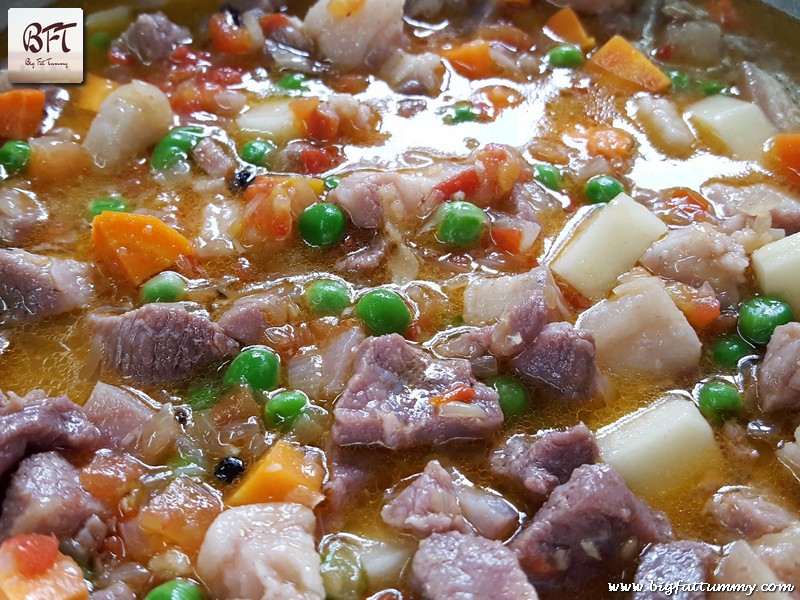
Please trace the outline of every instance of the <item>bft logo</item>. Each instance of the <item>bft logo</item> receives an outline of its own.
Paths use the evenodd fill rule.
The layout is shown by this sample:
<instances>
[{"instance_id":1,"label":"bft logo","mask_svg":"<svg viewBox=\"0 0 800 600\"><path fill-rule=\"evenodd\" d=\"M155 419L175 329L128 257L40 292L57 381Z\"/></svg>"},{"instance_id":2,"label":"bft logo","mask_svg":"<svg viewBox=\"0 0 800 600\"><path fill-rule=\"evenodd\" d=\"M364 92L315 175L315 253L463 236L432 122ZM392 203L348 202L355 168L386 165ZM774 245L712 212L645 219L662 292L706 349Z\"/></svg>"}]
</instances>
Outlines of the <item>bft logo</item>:
<instances>
[{"instance_id":1,"label":"bft logo","mask_svg":"<svg viewBox=\"0 0 800 600\"><path fill-rule=\"evenodd\" d=\"M9 80L13 83L79 83L83 81L83 58L84 38L83 15L82 9L66 8L13 8L8 10L8 50Z\"/></svg>"},{"instance_id":2,"label":"bft logo","mask_svg":"<svg viewBox=\"0 0 800 600\"><path fill-rule=\"evenodd\" d=\"M44 49L49 54L51 42L61 40L61 52L68 53L71 51L67 44L67 30L77 27L77 23L65 23L59 22L43 27L39 22L33 22L25 30L23 34L23 46L27 52L38 53Z\"/></svg>"}]
</instances>

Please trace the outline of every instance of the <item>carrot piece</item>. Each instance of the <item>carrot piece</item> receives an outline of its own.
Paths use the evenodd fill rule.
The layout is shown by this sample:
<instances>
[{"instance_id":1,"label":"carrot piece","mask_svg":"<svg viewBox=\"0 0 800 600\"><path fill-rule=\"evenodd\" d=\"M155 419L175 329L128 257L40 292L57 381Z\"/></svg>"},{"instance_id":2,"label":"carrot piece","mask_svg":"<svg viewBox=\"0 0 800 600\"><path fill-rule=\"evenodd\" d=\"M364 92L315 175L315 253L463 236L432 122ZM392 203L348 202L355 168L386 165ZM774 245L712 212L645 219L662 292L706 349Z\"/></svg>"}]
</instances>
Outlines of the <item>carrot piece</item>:
<instances>
[{"instance_id":1,"label":"carrot piece","mask_svg":"<svg viewBox=\"0 0 800 600\"><path fill-rule=\"evenodd\" d=\"M442 394L430 398L429 403L435 406L439 406L447 403L456 401L463 402L470 402L476 396L476 392L470 385L464 384L456 384L454 387L446 391Z\"/></svg>"},{"instance_id":2,"label":"carrot piece","mask_svg":"<svg viewBox=\"0 0 800 600\"><path fill-rule=\"evenodd\" d=\"M796 185L800 185L800 134L778 134L772 140L769 155L777 165L779 171Z\"/></svg>"},{"instance_id":3,"label":"carrot piece","mask_svg":"<svg viewBox=\"0 0 800 600\"><path fill-rule=\"evenodd\" d=\"M108 79L89 73L86 76L84 85L78 88L76 102L79 107L83 109L94 113L98 112L102 103L111 92L118 88L120 84Z\"/></svg>"},{"instance_id":4,"label":"carrot piece","mask_svg":"<svg viewBox=\"0 0 800 600\"><path fill-rule=\"evenodd\" d=\"M594 54L587 63L586 70L602 77L607 81L619 87L635 90L658 92L666 91L671 86L671 79L644 55L621 36L617 35L612 38L598 50Z\"/></svg>"},{"instance_id":5,"label":"carrot piece","mask_svg":"<svg viewBox=\"0 0 800 600\"><path fill-rule=\"evenodd\" d=\"M58 542L55 537L36 534L22 534L7 539L0 547L0 597L4 600L23 600L56 598L60 600L88 600L89 593L81 570L74 560L60 553L58 549Z\"/></svg>"},{"instance_id":6,"label":"carrot piece","mask_svg":"<svg viewBox=\"0 0 800 600\"><path fill-rule=\"evenodd\" d=\"M455 71L469 79L479 79L491 77L497 74L497 68L491 56L491 47L488 41L482 40L476 40L441 52L442 56L448 60Z\"/></svg>"},{"instance_id":7,"label":"carrot piece","mask_svg":"<svg viewBox=\"0 0 800 600\"><path fill-rule=\"evenodd\" d=\"M227 13L214 13L209 22L208 35L211 42L217 50L226 54L236 55L248 53L253 47L253 40L249 31L244 27L240 27L235 24Z\"/></svg>"},{"instance_id":8,"label":"carrot piece","mask_svg":"<svg viewBox=\"0 0 800 600\"><path fill-rule=\"evenodd\" d=\"M324 475L324 469L316 456L309 454L302 448L279 440L272 447L249 471L245 478L228 499L227 503L232 506L278 501L296 502L314 508L324 497L321 492Z\"/></svg>"},{"instance_id":9,"label":"carrot piece","mask_svg":"<svg viewBox=\"0 0 800 600\"><path fill-rule=\"evenodd\" d=\"M609 127L598 127L588 131L588 138L587 149L590 155L595 156L602 156L609 159L618 158L627 158L631 153L635 145L635 140L630 134L620 129Z\"/></svg>"},{"instance_id":10,"label":"carrot piece","mask_svg":"<svg viewBox=\"0 0 800 600\"><path fill-rule=\"evenodd\" d=\"M589 36L578 16L572 8L566 7L555 13L545 24L546 33L555 39L564 42L580 47L582 50L587 51L595 47L596 41L594 37Z\"/></svg>"},{"instance_id":11,"label":"carrot piece","mask_svg":"<svg viewBox=\"0 0 800 600\"><path fill-rule=\"evenodd\" d=\"M0 93L0 137L14 139L26 139L37 133L41 125L44 115L45 96L42 91L33 89L21 89Z\"/></svg>"},{"instance_id":12,"label":"carrot piece","mask_svg":"<svg viewBox=\"0 0 800 600\"><path fill-rule=\"evenodd\" d=\"M523 237L523 232L519 229L513 227L503 226L492 226L490 234L493 241L499 248L511 254L519 254Z\"/></svg>"},{"instance_id":13,"label":"carrot piece","mask_svg":"<svg viewBox=\"0 0 800 600\"><path fill-rule=\"evenodd\" d=\"M174 264L180 257L193 255L193 249L189 240L154 216L106 211L95 217L92 224L92 238L96 258L107 265L115 273L135 285Z\"/></svg>"}]
</instances>

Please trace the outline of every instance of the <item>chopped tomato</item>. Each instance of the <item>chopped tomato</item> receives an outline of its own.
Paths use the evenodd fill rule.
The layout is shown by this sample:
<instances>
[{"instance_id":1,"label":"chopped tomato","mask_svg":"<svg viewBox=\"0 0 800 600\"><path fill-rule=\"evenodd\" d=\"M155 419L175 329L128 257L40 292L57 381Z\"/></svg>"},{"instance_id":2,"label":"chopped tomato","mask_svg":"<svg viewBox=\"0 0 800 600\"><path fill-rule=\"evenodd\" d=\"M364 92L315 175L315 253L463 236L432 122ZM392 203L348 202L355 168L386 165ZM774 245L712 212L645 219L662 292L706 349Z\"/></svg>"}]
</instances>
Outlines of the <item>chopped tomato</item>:
<instances>
[{"instance_id":1,"label":"chopped tomato","mask_svg":"<svg viewBox=\"0 0 800 600\"><path fill-rule=\"evenodd\" d=\"M180 477L172 480L162 492L154 496L140 512L139 522L144 532L153 538L162 540L178 546L187 553L194 553L199 549L206 531L216 517L222 512L223 506L218 494L206 486L194 482L187 478Z\"/></svg>"},{"instance_id":2,"label":"chopped tomato","mask_svg":"<svg viewBox=\"0 0 800 600\"><path fill-rule=\"evenodd\" d=\"M0 547L0 599L5 600L47 600L51 599L64 600L88 600L89 592L81 570L73 559L61 554L58 549L58 542L55 537L36 534L23 534L6 539Z\"/></svg>"},{"instance_id":3,"label":"chopped tomato","mask_svg":"<svg viewBox=\"0 0 800 600\"><path fill-rule=\"evenodd\" d=\"M242 229L241 235L249 242L280 241L286 239L291 233L294 218L319 198L323 188L323 181L313 178L277 176L259 176L248 186L245 196L247 202L240 225Z\"/></svg>"},{"instance_id":4,"label":"chopped tomato","mask_svg":"<svg viewBox=\"0 0 800 600\"><path fill-rule=\"evenodd\" d=\"M251 34L245 27L237 26L230 13L226 12L212 14L209 24L208 35L211 42L217 50L226 54L236 55L247 53L253 49L253 40Z\"/></svg>"},{"instance_id":5,"label":"chopped tomato","mask_svg":"<svg viewBox=\"0 0 800 600\"><path fill-rule=\"evenodd\" d=\"M628 133L620 129L611 127L597 127L588 132L587 150L593 156L602 156L609 159L620 158L626 158L630 156L635 146L635 139Z\"/></svg>"},{"instance_id":6,"label":"chopped tomato","mask_svg":"<svg viewBox=\"0 0 800 600\"><path fill-rule=\"evenodd\" d=\"M783 175L800 187L800 134L778 134L773 138L769 152L769 155Z\"/></svg>"},{"instance_id":7,"label":"chopped tomato","mask_svg":"<svg viewBox=\"0 0 800 600\"><path fill-rule=\"evenodd\" d=\"M434 186L434 191L440 192L446 200L452 197L457 193L462 193L467 196L476 192L480 189L481 182L476 170L473 166Z\"/></svg>"},{"instance_id":8,"label":"chopped tomato","mask_svg":"<svg viewBox=\"0 0 800 600\"><path fill-rule=\"evenodd\" d=\"M263 16L259 21L260 26L264 35L268 37L277 30L291 24L287 16L281 13L273 13Z\"/></svg>"},{"instance_id":9,"label":"chopped tomato","mask_svg":"<svg viewBox=\"0 0 800 600\"><path fill-rule=\"evenodd\" d=\"M302 150L301 155L301 159L305 173L316 175L329 170L341 162L341 156L337 148L333 146L327 146L323 148L315 147L309 147Z\"/></svg>"},{"instance_id":10,"label":"chopped tomato","mask_svg":"<svg viewBox=\"0 0 800 600\"><path fill-rule=\"evenodd\" d=\"M523 235L521 230L510 226L500 227L493 226L490 233L493 241L498 247L512 254L516 254L520 252L520 248L522 241Z\"/></svg>"},{"instance_id":11,"label":"chopped tomato","mask_svg":"<svg viewBox=\"0 0 800 600\"><path fill-rule=\"evenodd\" d=\"M705 222L709 221L713 210L709 201L698 193L688 188L675 188L670 194L667 200L668 210L668 220L675 224L686 224L696 222Z\"/></svg>"},{"instance_id":12,"label":"chopped tomato","mask_svg":"<svg viewBox=\"0 0 800 600\"><path fill-rule=\"evenodd\" d=\"M468 402L475 398L476 394L475 390L470 386L466 384L456 384L454 387L446 391L442 394L430 398L429 403L435 406L439 406L453 401Z\"/></svg>"},{"instance_id":13,"label":"chopped tomato","mask_svg":"<svg viewBox=\"0 0 800 600\"><path fill-rule=\"evenodd\" d=\"M14 557L18 570L23 576L31 578L43 574L51 568L59 557L58 540L53 536L31 534L18 536L9 540L7 548Z\"/></svg>"},{"instance_id":14,"label":"chopped tomato","mask_svg":"<svg viewBox=\"0 0 800 600\"><path fill-rule=\"evenodd\" d=\"M137 461L128 455L103 452L99 452L82 471L80 477L81 483L86 490L109 507L115 507L120 500L138 486L140 477L144 474L145 468Z\"/></svg>"},{"instance_id":15,"label":"chopped tomato","mask_svg":"<svg viewBox=\"0 0 800 600\"><path fill-rule=\"evenodd\" d=\"M666 290L692 327L697 330L701 330L707 327L721 316L721 308L719 300L715 296L713 291L694 288L690 286L676 282L672 282L666 285Z\"/></svg>"},{"instance_id":16,"label":"chopped tomato","mask_svg":"<svg viewBox=\"0 0 800 600\"><path fill-rule=\"evenodd\" d=\"M742 24L742 18L737 9L731 0L708 0L705 5L710 18L718 24L724 29L733 30L741 28Z\"/></svg>"},{"instance_id":17,"label":"chopped tomato","mask_svg":"<svg viewBox=\"0 0 800 600\"><path fill-rule=\"evenodd\" d=\"M484 88L480 90L481 94L485 97L488 102L497 112L507 108L518 106L524 99L521 93L505 85L495 85Z\"/></svg>"}]
</instances>

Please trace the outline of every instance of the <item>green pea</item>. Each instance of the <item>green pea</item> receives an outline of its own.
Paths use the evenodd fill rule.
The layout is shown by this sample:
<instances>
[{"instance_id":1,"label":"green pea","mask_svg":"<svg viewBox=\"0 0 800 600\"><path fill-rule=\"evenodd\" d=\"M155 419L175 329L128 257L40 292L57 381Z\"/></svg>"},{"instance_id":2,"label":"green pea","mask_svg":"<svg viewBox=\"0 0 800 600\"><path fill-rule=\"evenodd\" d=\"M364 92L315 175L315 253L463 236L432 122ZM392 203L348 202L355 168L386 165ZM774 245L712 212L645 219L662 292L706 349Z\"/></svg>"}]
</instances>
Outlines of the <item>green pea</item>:
<instances>
[{"instance_id":1,"label":"green pea","mask_svg":"<svg viewBox=\"0 0 800 600\"><path fill-rule=\"evenodd\" d=\"M152 590L145 596L145 600L205 600L205 597L199 585L191 581L180 579L176 579L160 585Z\"/></svg>"},{"instance_id":2,"label":"green pea","mask_svg":"<svg viewBox=\"0 0 800 600\"><path fill-rule=\"evenodd\" d=\"M31 153L30 145L26 141L20 140L9 140L0 147L0 162L10 176L11 175L22 172L28 164Z\"/></svg>"},{"instance_id":3,"label":"green pea","mask_svg":"<svg viewBox=\"0 0 800 600\"><path fill-rule=\"evenodd\" d=\"M443 120L448 124L455 124L467 122L473 122L478 120L480 115L479 111L469 102L459 102L448 109Z\"/></svg>"},{"instance_id":4,"label":"green pea","mask_svg":"<svg viewBox=\"0 0 800 600\"><path fill-rule=\"evenodd\" d=\"M161 141L171 146L179 148L187 153L191 151L203 137L203 129L198 126L187 126L183 127L178 127L171 130L166 135Z\"/></svg>"},{"instance_id":5,"label":"green pea","mask_svg":"<svg viewBox=\"0 0 800 600\"><path fill-rule=\"evenodd\" d=\"M348 287L338 281L330 280L322 280L312 283L306 290L305 297L306 303L313 312L321 314L338 314L351 303L350 294Z\"/></svg>"},{"instance_id":6,"label":"green pea","mask_svg":"<svg viewBox=\"0 0 800 600\"><path fill-rule=\"evenodd\" d=\"M112 195L110 196L103 196L95 198L89 202L87 209L87 214L90 221L96 216L106 211L117 212L129 212L129 205L126 199L118 195Z\"/></svg>"},{"instance_id":7,"label":"green pea","mask_svg":"<svg viewBox=\"0 0 800 600\"><path fill-rule=\"evenodd\" d=\"M674 91L684 91L688 89L690 85L689 77L681 71L677 70L666 70L665 73L670 79L672 83L671 89Z\"/></svg>"},{"instance_id":8,"label":"green pea","mask_svg":"<svg viewBox=\"0 0 800 600\"><path fill-rule=\"evenodd\" d=\"M333 540L323 552L321 572L327 598L331 600L358 600L363 597L368 585L367 578L360 561L358 549L352 544L338 540Z\"/></svg>"},{"instance_id":9,"label":"green pea","mask_svg":"<svg viewBox=\"0 0 800 600\"><path fill-rule=\"evenodd\" d=\"M188 153L178 147L165 144L161 141L155 148L151 159L151 164L154 169L160 171L170 169L174 167L180 163L188 160Z\"/></svg>"},{"instance_id":10,"label":"green pea","mask_svg":"<svg viewBox=\"0 0 800 600\"><path fill-rule=\"evenodd\" d=\"M89 47L92 51L100 53L101 52L107 52L113 42L113 38L109 33L102 31L91 34L88 43Z\"/></svg>"},{"instance_id":11,"label":"green pea","mask_svg":"<svg viewBox=\"0 0 800 600\"><path fill-rule=\"evenodd\" d=\"M257 139L249 141L244 144L241 149L241 158L248 163L260 166L264 166L272 154L277 148L271 141Z\"/></svg>"},{"instance_id":12,"label":"green pea","mask_svg":"<svg viewBox=\"0 0 800 600\"><path fill-rule=\"evenodd\" d=\"M256 391L268 391L277 388L280 372L280 358L273 350L265 346L253 346L242 351L230 364L223 378L224 385L228 387L239 384L246 384Z\"/></svg>"},{"instance_id":13,"label":"green pea","mask_svg":"<svg viewBox=\"0 0 800 600\"><path fill-rule=\"evenodd\" d=\"M379 288L364 294L357 304L355 311L356 316L362 320L373 335L382 335L392 333L398 333L403 334L408 328L411 323L411 311L401 297L396 293L386 289Z\"/></svg>"},{"instance_id":14,"label":"green pea","mask_svg":"<svg viewBox=\"0 0 800 600\"><path fill-rule=\"evenodd\" d=\"M756 297L744 303L740 310L738 328L740 335L746 340L756 345L767 345L776 327L788 323L794 319L793 312L789 304L779 298L771 297Z\"/></svg>"},{"instance_id":15,"label":"green pea","mask_svg":"<svg viewBox=\"0 0 800 600\"><path fill-rule=\"evenodd\" d=\"M202 381L189 387L187 392L186 401L193 410L205 410L213 407L218 404L221 398L223 391L220 381L208 380Z\"/></svg>"},{"instance_id":16,"label":"green pea","mask_svg":"<svg viewBox=\"0 0 800 600\"><path fill-rule=\"evenodd\" d=\"M341 178L336 176L331 176L324 179L324 186L325 190L330 191L336 188L341 183Z\"/></svg>"},{"instance_id":17,"label":"green pea","mask_svg":"<svg viewBox=\"0 0 800 600\"><path fill-rule=\"evenodd\" d=\"M202 137L202 128L195 126L181 127L173 129L159 141L154 149L151 161L152 167L156 170L164 170L173 168L180 162L188 160L189 153L195 147Z\"/></svg>"},{"instance_id":18,"label":"green pea","mask_svg":"<svg viewBox=\"0 0 800 600\"><path fill-rule=\"evenodd\" d=\"M552 190L557 191L561 189L561 174L558 168L552 165L546 164L539 164L534 166L533 170L534 178L548 188Z\"/></svg>"},{"instance_id":19,"label":"green pea","mask_svg":"<svg viewBox=\"0 0 800 600\"><path fill-rule=\"evenodd\" d=\"M557 68L574 68L579 66L583 63L584 57L580 49L572 45L564 44L552 48L547 54L547 59L550 65Z\"/></svg>"},{"instance_id":20,"label":"green pea","mask_svg":"<svg viewBox=\"0 0 800 600\"><path fill-rule=\"evenodd\" d=\"M741 359L754 353L754 348L746 341L736 334L732 334L723 337L715 343L712 349L713 361L722 368L735 368Z\"/></svg>"},{"instance_id":21,"label":"green pea","mask_svg":"<svg viewBox=\"0 0 800 600\"><path fill-rule=\"evenodd\" d=\"M592 178L587 183L584 191L587 198L592 204L605 203L610 201L625 190L622 183L610 176L604 175L600 175Z\"/></svg>"},{"instance_id":22,"label":"green pea","mask_svg":"<svg viewBox=\"0 0 800 600\"><path fill-rule=\"evenodd\" d=\"M301 91L307 89L307 79L305 75L301 73L291 73L293 74L288 74L283 77L277 82L277 86L283 90L292 91Z\"/></svg>"},{"instance_id":23,"label":"green pea","mask_svg":"<svg viewBox=\"0 0 800 600\"><path fill-rule=\"evenodd\" d=\"M306 407L310 404L308 396L304 393L300 391L293 390L279 393L270 399L266 404L264 408L263 418L266 426L272 428L279 428L285 430L291 427L301 415Z\"/></svg>"},{"instance_id":24,"label":"green pea","mask_svg":"<svg viewBox=\"0 0 800 600\"><path fill-rule=\"evenodd\" d=\"M737 417L744 410L744 406L738 390L733 386L728 383L717 381L704 384L700 389L698 395L698 402L700 411L706 418L714 423L719 424L728 419Z\"/></svg>"},{"instance_id":25,"label":"green pea","mask_svg":"<svg viewBox=\"0 0 800 600\"><path fill-rule=\"evenodd\" d=\"M716 95L721 93L725 90L726 86L724 83L716 80L705 80L697 83L697 87L706 95L709 96Z\"/></svg>"},{"instance_id":26,"label":"green pea","mask_svg":"<svg viewBox=\"0 0 800 600\"><path fill-rule=\"evenodd\" d=\"M183 277L176 273L171 271L165 271L153 277L144 284L141 289L140 296L142 301L147 303L154 302L176 302L182 300L186 295L186 282Z\"/></svg>"},{"instance_id":27,"label":"green pea","mask_svg":"<svg viewBox=\"0 0 800 600\"><path fill-rule=\"evenodd\" d=\"M310 246L326 248L332 246L341 240L344 235L346 226L346 220L342 210L338 205L327 203L316 203L303 211L298 220L298 229L303 240Z\"/></svg>"},{"instance_id":28,"label":"green pea","mask_svg":"<svg viewBox=\"0 0 800 600\"><path fill-rule=\"evenodd\" d=\"M465 201L454 201L443 204L440 208L441 214L441 220L438 226L436 236L440 242L457 246L470 246L476 244L480 239L485 229L488 219L484 211L475 205Z\"/></svg>"},{"instance_id":29,"label":"green pea","mask_svg":"<svg viewBox=\"0 0 800 600\"><path fill-rule=\"evenodd\" d=\"M530 404L530 394L521 382L515 378L510 376L498 376L490 381L490 386L498 393L500 406L506 418L519 416L524 414L528 411Z\"/></svg>"}]
</instances>

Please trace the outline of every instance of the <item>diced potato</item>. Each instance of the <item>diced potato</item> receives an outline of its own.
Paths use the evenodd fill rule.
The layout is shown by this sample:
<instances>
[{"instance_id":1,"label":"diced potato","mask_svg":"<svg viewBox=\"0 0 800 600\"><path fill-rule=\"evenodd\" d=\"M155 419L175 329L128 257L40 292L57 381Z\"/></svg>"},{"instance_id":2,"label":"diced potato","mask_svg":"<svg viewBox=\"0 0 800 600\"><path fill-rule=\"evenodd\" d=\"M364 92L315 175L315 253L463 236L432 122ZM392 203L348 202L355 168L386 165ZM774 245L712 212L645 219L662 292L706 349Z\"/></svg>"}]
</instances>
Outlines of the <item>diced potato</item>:
<instances>
[{"instance_id":1,"label":"diced potato","mask_svg":"<svg viewBox=\"0 0 800 600\"><path fill-rule=\"evenodd\" d=\"M249 471L247 476L228 499L228 504L232 506L270 502L292 502L301 504L312 508L324 499L321 490L325 472L317 456L300 447L279 440Z\"/></svg>"},{"instance_id":2,"label":"diced potato","mask_svg":"<svg viewBox=\"0 0 800 600\"><path fill-rule=\"evenodd\" d=\"M679 397L668 397L652 406L633 413L600 430L597 436L602 459L618 471L633 491L652 497L682 487L688 488L720 458L712 429L693 402Z\"/></svg>"},{"instance_id":3,"label":"diced potato","mask_svg":"<svg viewBox=\"0 0 800 600\"><path fill-rule=\"evenodd\" d=\"M270 139L279 143L285 142L303 135L302 123L297 119L290 107L291 99L281 98L279 99L271 99L253 107L237 118L237 124L244 132L266 136Z\"/></svg>"},{"instance_id":4,"label":"diced potato","mask_svg":"<svg viewBox=\"0 0 800 600\"><path fill-rule=\"evenodd\" d=\"M755 161L762 159L764 143L777 133L774 127L759 107L754 104L726 96L716 95L697 102L690 107L688 113L699 132L711 146L730 153L736 158Z\"/></svg>"},{"instance_id":5,"label":"diced potato","mask_svg":"<svg viewBox=\"0 0 800 600\"><path fill-rule=\"evenodd\" d=\"M648 95L638 97L631 102L635 110L637 119L653 145L669 156L685 157L691 154L695 140L695 136L684 121L682 115L671 101L666 98Z\"/></svg>"},{"instance_id":6,"label":"diced potato","mask_svg":"<svg viewBox=\"0 0 800 600\"><path fill-rule=\"evenodd\" d=\"M800 232L761 247L752 254L752 262L759 288L766 294L780 297L789 303L796 315L800 315L800 269Z\"/></svg>"},{"instance_id":7,"label":"diced potato","mask_svg":"<svg viewBox=\"0 0 800 600\"><path fill-rule=\"evenodd\" d=\"M798 586L800 585L800 521L796 521L781 531L764 535L751 543L754 551L772 570L782 581Z\"/></svg>"},{"instance_id":8,"label":"diced potato","mask_svg":"<svg viewBox=\"0 0 800 600\"><path fill-rule=\"evenodd\" d=\"M712 583L719 584L731 584L752 586L751 590L725 594L726 598L737 600L753 599L768 600L790 600L792 595L779 591L765 592L759 591L760 586L764 584L781 584L780 580L764 561L760 559L747 542L743 540L737 540L727 547L725 555L717 567Z\"/></svg>"},{"instance_id":9,"label":"diced potato","mask_svg":"<svg viewBox=\"0 0 800 600\"><path fill-rule=\"evenodd\" d=\"M130 7L126 6L118 6L113 8L102 10L89 14L85 19L85 28L88 33L102 32L110 35L115 36L122 32L130 23L132 19L132 11Z\"/></svg>"},{"instance_id":10,"label":"diced potato","mask_svg":"<svg viewBox=\"0 0 800 600\"><path fill-rule=\"evenodd\" d=\"M590 218L588 223L574 235L553 262L551 268L578 291L589 299L596 300L604 297L614 284L619 276L631 269L647 249L668 230L666 225L648 210L625 194L620 194Z\"/></svg>"}]
</instances>

